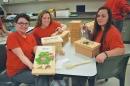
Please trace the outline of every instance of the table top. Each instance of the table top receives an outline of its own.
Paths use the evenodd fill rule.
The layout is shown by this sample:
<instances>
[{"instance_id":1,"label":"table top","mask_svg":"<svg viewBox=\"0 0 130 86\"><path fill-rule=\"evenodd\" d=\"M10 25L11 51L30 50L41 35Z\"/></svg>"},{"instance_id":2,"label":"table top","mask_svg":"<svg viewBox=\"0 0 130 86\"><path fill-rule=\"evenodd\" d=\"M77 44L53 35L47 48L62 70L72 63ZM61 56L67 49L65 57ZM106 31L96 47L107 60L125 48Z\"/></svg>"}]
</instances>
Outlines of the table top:
<instances>
[{"instance_id":1,"label":"table top","mask_svg":"<svg viewBox=\"0 0 130 86\"><path fill-rule=\"evenodd\" d=\"M64 56L58 55L56 57L56 74L70 75L79 76L93 76L97 74L96 63L95 59L93 58L87 57L83 55L76 53L73 44L72 46L70 42L68 42L64 47L65 54ZM75 67L71 69L68 69L64 66L67 64L73 64L80 63L84 61L87 61L85 60L89 60L92 62L78 66Z\"/></svg>"}]
</instances>

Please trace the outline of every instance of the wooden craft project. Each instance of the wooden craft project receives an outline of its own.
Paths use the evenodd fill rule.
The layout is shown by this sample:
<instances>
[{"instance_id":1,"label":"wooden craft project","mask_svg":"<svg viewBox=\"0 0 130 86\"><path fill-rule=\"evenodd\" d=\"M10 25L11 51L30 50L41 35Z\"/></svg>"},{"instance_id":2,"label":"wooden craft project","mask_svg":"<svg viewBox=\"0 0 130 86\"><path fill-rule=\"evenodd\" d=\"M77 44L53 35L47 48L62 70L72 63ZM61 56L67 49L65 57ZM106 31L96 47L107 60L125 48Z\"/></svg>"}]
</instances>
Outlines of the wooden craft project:
<instances>
[{"instance_id":1,"label":"wooden craft project","mask_svg":"<svg viewBox=\"0 0 130 86\"><path fill-rule=\"evenodd\" d=\"M72 20L71 22L70 20L68 27L70 31L70 36L71 42L73 45L74 41L75 41L79 40L81 37L81 20Z\"/></svg>"},{"instance_id":2,"label":"wooden craft project","mask_svg":"<svg viewBox=\"0 0 130 86\"><path fill-rule=\"evenodd\" d=\"M72 64L68 64L64 66L68 69L71 69L81 65L90 63L91 61L92 60L88 60L78 63Z\"/></svg>"},{"instance_id":3,"label":"wooden craft project","mask_svg":"<svg viewBox=\"0 0 130 86\"><path fill-rule=\"evenodd\" d=\"M41 38L41 43L44 45L49 45L57 47L56 48L56 52L59 53L63 50L62 46L63 40L60 36L54 36L50 37L47 37Z\"/></svg>"},{"instance_id":4,"label":"wooden craft project","mask_svg":"<svg viewBox=\"0 0 130 86\"><path fill-rule=\"evenodd\" d=\"M75 50L76 52L84 55L90 57L94 57L99 53L100 43L95 42L85 39L84 40L82 39L74 42Z\"/></svg>"},{"instance_id":5,"label":"wooden craft project","mask_svg":"<svg viewBox=\"0 0 130 86\"><path fill-rule=\"evenodd\" d=\"M63 31L59 36L63 39L63 44L62 42L63 46L69 41L69 35L70 31L66 30L67 31Z\"/></svg>"},{"instance_id":6,"label":"wooden craft project","mask_svg":"<svg viewBox=\"0 0 130 86\"><path fill-rule=\"evenodd\" d=\"M38 46L36 50L36 53L33 66L32 73L34 75L54 75L56 71L55 70L55 46Z\"/></svg>"}]
</instances>

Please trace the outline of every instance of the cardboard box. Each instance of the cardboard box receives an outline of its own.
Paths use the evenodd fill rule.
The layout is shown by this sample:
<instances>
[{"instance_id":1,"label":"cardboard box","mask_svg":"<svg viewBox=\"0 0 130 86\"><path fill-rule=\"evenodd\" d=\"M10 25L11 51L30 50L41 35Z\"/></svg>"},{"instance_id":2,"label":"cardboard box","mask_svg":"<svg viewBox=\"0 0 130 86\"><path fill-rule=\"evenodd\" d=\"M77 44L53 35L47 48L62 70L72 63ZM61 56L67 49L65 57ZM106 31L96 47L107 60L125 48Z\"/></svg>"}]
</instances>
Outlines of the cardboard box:
<instances>
[{"instance_id":1,"label":"cardboard box","mask_svg":"<svg viewBox=\"0 0 130 86\"><path fill-rule=\"evenodd\" d=\"M63 47L62 48L63 39L59 36L53 36L51 37L47 37L41 38L41 41L42 45L49 45L57 47L56 48L56 52L59 53L62 51Z\"/></svg>"},{"instance_id":2,"label":"cardboard box","mask_svg":"<svg viewBox=\"0 0 130 86\"><path fill-rule=\"evenodd\" d=\"M81 37L81 20L72 20L74 21L70 21L68 27L70 31L71 44L72 43L73 45L74 41L75 41L79 40Z\"/></svg>"},{"instance_id":3,"label":"cardboard box","mask_svg":"<svg viewBox=\"0 0 130 86\"><path fill-rule=\"evenodd\" d=\"M36 50L36 53L33 66L32 73L34 75L54 75L56 73L55 66L56 62L55 61L55 46L38 46Z\"/></svg>"},{"instance_id":4,"label":"cardboard box","mask_svg":"<svg viewBox=\"0 0 130 86\"><path fill-rule=\"evenodd\" d=\"M77 40L79 41L75 41L74 44L76 53L79 53L89 57L94 57L99 53L100 43L95 42L87 40Z\"/></svg>"}]
</instances>

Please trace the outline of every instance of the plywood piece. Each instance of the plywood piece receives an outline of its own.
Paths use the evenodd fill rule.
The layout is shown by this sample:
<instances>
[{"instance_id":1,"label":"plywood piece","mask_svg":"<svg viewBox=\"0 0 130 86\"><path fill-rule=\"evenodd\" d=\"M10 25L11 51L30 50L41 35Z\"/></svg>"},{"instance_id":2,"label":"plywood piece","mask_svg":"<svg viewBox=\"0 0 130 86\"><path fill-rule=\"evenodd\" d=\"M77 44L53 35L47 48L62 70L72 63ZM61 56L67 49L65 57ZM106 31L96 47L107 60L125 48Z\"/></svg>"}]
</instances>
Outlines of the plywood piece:
<instances>
[{"instance_id":1,"label":"plywood piece","mask_svg":"<svg viewBox=\"0 0 130 86\"><path fill-rule=\"evenodd\" d=\"M62 42L63 47L69 40L69 37L70 31L66 30L67 31L63 31L61 35L60 33L60 35L63 40L63 44Z\"/></svg>"},{"instance_id":2,"label":"plywood piece","mask_svg":"<svg viewBox=\"0 0 130 86\"><path fill-rule=\"evenodd\" d=\"M72 20L71 22L70 20L68 27L70 31L71 44L72 43L75 41L80 39L81 37L81 32L80 34L81 30L81 22L83 21L79 20ZM73 38L74 38L74 39L73 40Z\"/></svg>"},{"instance_id":3,"label":"plywood piece","mask_svg":"<svg viewBox=\"0 0 130 86\"><path fill-rule=\"evenodd\" d=\"M75 47L75 51L78 53L82 54L89 57L93 57L97 55L99 52L100 43L95 42L88 40L79 40L74 42Z\"/></svg>"},{"instance_id":4,"label":"plywood piece","mask_svg":"<svg viewBox=\"0 0 130 86\"><path fill-rule=\"evenodd\" d=\"M56 52L59 53L60 53L63 48L62 47L63 40L58 34L57 36L47 37L41 38L41 41L42 45L49 45L57 47L56 48Z\"/></svg>"},{"instance_id":5,"label":"plywood piece","mask_svg":"<svg viewBox=\"0 0 130 86\"><path fill-rule=\"evenodd\" d=\"M56 43L63 42L62 38L59 36L54 36L50 37L47 37L41 38L42 45L43 44Z\"/></svg>"},{"instance_id":6,"label":"plywood piece","mask_svg":"<svg viewBox=\"0 0 130 86\"><path fill-rule=\"evenodd\" d=\"M55 66L56 62L55 64L55 46L38 46L36 50L36 53L33 66L32 73L34 75L54 75L56 73Z\"/></svg>"}]
</instances>

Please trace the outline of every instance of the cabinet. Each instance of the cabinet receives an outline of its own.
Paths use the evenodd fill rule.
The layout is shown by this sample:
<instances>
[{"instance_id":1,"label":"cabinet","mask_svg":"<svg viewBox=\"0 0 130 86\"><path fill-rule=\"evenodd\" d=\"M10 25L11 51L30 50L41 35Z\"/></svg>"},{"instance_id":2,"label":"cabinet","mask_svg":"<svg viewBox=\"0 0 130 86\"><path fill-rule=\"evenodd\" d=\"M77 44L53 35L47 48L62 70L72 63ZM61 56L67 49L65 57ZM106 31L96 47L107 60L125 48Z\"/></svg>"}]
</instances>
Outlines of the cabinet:
<instances>
[{"instance_id":1,"label":"cabinet","mask_svg":"<svg viewBox=\"0 0 130 86\"><path fill-rule=\"evenodd\" d=\"M3 2L3 4L11 4L24 3L33 2L37 0L8 0L8 2Z\"/></svg>"},{"instance_id":2,"label":"cabinet","mask_svg":"<svg viewBox=\"0 0 130 86\"><path fill-rule=\"evenodd\" d=\"M0 3L3 5L9 4L13 4L24 3L24 4L32 2L32 3L36 3L47 2L72 2L79 1L77 2L87 1L85 0L8 0L8 2L4 2L1 0L0 1Z\"/></svg>"}]
</instances>

